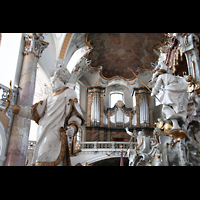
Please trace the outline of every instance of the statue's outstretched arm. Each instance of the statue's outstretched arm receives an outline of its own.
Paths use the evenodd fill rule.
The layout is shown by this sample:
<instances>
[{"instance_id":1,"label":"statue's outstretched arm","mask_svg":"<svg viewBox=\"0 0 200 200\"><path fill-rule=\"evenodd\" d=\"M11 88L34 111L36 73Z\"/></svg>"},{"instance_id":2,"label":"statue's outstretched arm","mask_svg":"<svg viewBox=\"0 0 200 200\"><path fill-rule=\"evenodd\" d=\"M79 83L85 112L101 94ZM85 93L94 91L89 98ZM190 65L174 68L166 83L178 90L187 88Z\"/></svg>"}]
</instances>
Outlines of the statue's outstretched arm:
<instances>
[{"instance_id":1,"label":"statue's outstretched arm","mask_svg":"<svg viewBox=\"0 0 200 200\"><path fill-rule=\"evenodd\" d=\"M128 135L129 134L131 137L132 135L137 136L136 131L135 129L133 133L128 130L128 127L126 128L125 129Z\"/></svg>"},{"instance_id":2,"label":"statue's outstretched arm","mask_svg":"<svg viewBox=\"0 0 200 200\"><path fill-rule=\"evenodd\" d=\"M15 105L14 106L12 110L12 113L16 114L24 118L33 120L37 123L38 123L40 118L44 115L46 104L46 100L42 100L44 101L41 101L37 103L30 107L26 107Z\"/></svg>"}]
</instances>

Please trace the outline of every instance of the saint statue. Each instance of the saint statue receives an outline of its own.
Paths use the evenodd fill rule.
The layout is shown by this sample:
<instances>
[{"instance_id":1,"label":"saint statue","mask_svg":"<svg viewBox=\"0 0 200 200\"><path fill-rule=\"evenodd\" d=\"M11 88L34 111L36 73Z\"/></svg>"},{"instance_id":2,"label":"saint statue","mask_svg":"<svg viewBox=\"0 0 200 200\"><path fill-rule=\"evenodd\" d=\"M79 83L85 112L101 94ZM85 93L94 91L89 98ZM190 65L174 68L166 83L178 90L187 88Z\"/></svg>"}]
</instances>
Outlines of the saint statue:
<instances>
[{"instance_id":1,"label":"saint statue","mask_svg":"<svg viewBox=\"0 0 200 200\"><path fill-rule=\"evenodd\" d=\"M177 119L182 119L184 123L186 121L187 113L188 95L187 93L188 85L185 79L185 78L178 76L174 76L172 71L164 64L163 64L161 69L158 70L157 73L158 76L154 87L152 90L152 94L150 95L154 96L157 95L161 87L163 88L163 94L160 99L161 103L163 104L162 111L164 118L169 119L173 122L173 127L171 131L176 130L180 130L181 128L178 123Z\"/></svg>"},{"instance_id":2,"label":"saint statue","mask_svg":"<svg viewBox=\"0 0 200 200\"><path fill-rule=\"evenodd\" d=\"M151 150L149 145L150 143L150 138L145 136L144 132L143 131L139 131L137 135L136 132L137 131L131 132L129 131L128 128L125 129L128 135L132 136L136 137L137 141L137 145L135 146L135 150L130 149L129 148L127 152L129 157L129 166L134 166L134 164L135 160L138 155L139 154L143 153L147 153Z\"/></svg>"},{"instance_id":3,"label":"saint statue","mask_svg":"<svg viewBox=\"0 0 200 200\"><path fill-rule=\"evenodd\" d=\"M26 107L15 105L10 104L9 108L12 109L12 113L16 114L24 118L30 119L35 121L39 125L38 130L37 142L35 148L31 165L40 166L55 166L59 164L62 165L71 165L70 160L70 156L77 154L76 147L76 135L80 126L84 123L84 119L78 102L77 95L74 89L69 88L66 84L69 82L70 74L68 70L62 66L61 66L56 69L55 74L51 78L51 84L53 92L45 99L37 103L30 107ZM67 137L73 138L69 150Z\"/></svg>"}]
</instances>

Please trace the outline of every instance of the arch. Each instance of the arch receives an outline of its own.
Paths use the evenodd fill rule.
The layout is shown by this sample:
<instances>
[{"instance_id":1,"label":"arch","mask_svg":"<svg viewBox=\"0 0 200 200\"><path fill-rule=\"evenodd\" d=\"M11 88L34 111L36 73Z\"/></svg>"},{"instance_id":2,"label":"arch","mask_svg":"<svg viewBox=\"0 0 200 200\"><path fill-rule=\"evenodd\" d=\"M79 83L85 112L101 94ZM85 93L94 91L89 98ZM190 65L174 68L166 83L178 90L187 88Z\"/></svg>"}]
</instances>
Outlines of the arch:
<instances>
[{"instance_id":1,"label":"arch","mask_svg":"<svg viewBox=\"0 0 200 200\"><path fill-rule=\"evenodd\" d=\"M183 53L182 58L183 59L179 59L178 63L179 64L174 67L176 67L176 71L175 74L183 77L183 72L186 72L187 75L190 75L188 74L189 72L189 68L188 70L189 64L186 58L187 54L185 53Z\"/></svg>"},{"instance_id":2,"label":"arch","mask_svg":"<svg viewBox=\"0 0 200 200\"><path fill-rule=\"evenodd\" d=\"M101 161L113 158L119 158L120 161L120 154L116 155L112 155L112 154L109 156L105 154L101 153L100 152L99 156L97 156L98 154L95 155L95 157L93 153L92 159L89 155L88 158L87 157L86 155L86 157L87 159L84 159L80 162L82 165L86 162L89 164L95 163ZM124 158L128 158L126 157L128 156L124 157Z\"/></svg>"},{"instance_id":3,"label":"arch","mask_svg":"<svg viewBox=\"0 0 200 200\"><path fill-rule=\"evenodd\" d=\"M60 53L59 57L62 59L64 59L67 48L70 40L73 33L67 33L64 40Z\"/></svg>"},{"instance_id":4,"label":"arch","mask_svg":"<svg viewBox=\"0 0 200 200\"><path fill-rule=\"evenodd\" d=\"M109 158L93 163L92 166L120 166L120 159L121 161L120 157L117 157L113 158ZM126 156L124 159L123 157L124 165L124 166L128 166L129 162L129 160Z\"/></svg>"},{"instance_id":5,"label":"arch","mask_svg":"<svg viewBox=\"0 0 200 200\"><path fill-rule=\"evenodd\" d=\"M87 53L88 49L88 48L89 47L85 46L83 47L82 47L75 51L71 57L68 63L66 68L68 69L71 74L73 70L77 63L80 62L81 58Z\"/></svg>"},{"instance_id":6,"label":"arch","mask_svg":"<svg viewBox=\"0 0 200 200\"><path fill-rule=\"evenodd\" d=\"M118 100L120 100L124 102L124 98L125 100L124 96L124 92L122 92L117 90L115 91L111 91L109 97L109 104L111 108L116 104Z\"/></svg>"}]
</instances>

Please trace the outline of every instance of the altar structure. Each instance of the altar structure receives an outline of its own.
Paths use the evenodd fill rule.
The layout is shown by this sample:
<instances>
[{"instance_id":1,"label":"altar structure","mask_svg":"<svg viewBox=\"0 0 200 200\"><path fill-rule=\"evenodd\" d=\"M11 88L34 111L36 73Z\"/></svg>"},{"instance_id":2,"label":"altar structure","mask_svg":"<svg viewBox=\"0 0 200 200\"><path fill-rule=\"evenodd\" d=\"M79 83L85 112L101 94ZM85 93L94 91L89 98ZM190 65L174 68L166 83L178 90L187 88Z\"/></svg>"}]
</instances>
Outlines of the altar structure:
<instances>
[{"instance_id":1,"label":"altar structure","mask_svg":"<svg viewBox=\"0 0 200 200\"><path fill-rule=\"evenodd\" d=\"M70 76L68 87L75 90L82 115L85 121L79 128L77 135L77 148L81 148L77 156L71 156L71 165L108 166L119 166L122 148L124 159L124 164L128 166L200 166L200 88L199 33L32 33L8 34L2 33L0 39L0 65L6 69L1 73L0 92L0 166L30 166L34 150L38 140L37 131L38 126L28 120L14 114L9 109L4 113L9 92L11 101L19 106L30 106L44 99L52 93L50 79L57 67L61 65L69 70ZM177 92L184 94L176 96L185 99L184 104L178 111L176 107L177 103L163 101L163 95L166 95L166 83L163 79L170 80ZM175 109L174 117L168 117L165 106L169 109ZM168 95L169 99L173 96L173 92ZM179 112L184 107L185 113ZM7 47L12 44L12 50ZM11 89L9 83L11 79L12 83ZM12 54L13 59L9 59Z\"/></svg>"}]
</instances>

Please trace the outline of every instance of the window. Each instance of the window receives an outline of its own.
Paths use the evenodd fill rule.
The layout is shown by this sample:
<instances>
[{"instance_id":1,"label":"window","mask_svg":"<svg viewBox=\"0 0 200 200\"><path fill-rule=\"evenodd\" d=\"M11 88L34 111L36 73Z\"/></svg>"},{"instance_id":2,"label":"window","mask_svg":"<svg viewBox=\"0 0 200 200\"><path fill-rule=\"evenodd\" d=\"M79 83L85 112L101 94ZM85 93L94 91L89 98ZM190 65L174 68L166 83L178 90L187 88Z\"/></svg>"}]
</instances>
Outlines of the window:
<instances>
[{"instance_id":1,"label":"window","mask_svg":"<svg viewBox=\"0 0 200 200\"><path fill-rule=\"evenodd\" d=\"M77 141L80 142L82 141L82 129L80 127L77 133Z\"/></svg>"},{"instance_id":2,"label":"window","mask_svg":"<svg viewBox=\"0 0 200 200\"><path fill-rule=\"evenodd\" d=\"M118 100L124 101L123 100L123 93L117 92L113 92L115 93L111 93L110 96L110 106L111 108L114 107L114 106Z\"/></svg>"},{"instance_id":3,"label":"window","mask_svg":"<svg viewBox=\"0 0 200 200\"><path fill-rule=\"evenodd\" d=\"M80 103L80 85L77 81L76 83L75 92L76 92L78 99L78 103Z\"/></svg>"}]
</instances>

